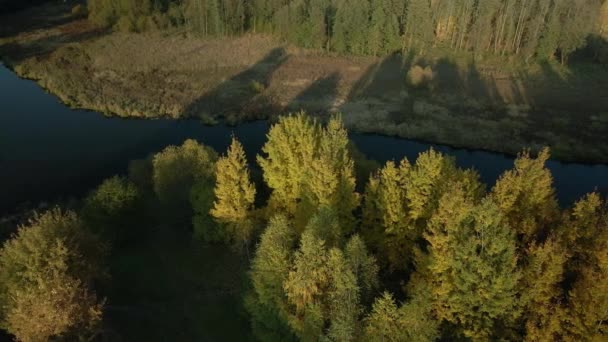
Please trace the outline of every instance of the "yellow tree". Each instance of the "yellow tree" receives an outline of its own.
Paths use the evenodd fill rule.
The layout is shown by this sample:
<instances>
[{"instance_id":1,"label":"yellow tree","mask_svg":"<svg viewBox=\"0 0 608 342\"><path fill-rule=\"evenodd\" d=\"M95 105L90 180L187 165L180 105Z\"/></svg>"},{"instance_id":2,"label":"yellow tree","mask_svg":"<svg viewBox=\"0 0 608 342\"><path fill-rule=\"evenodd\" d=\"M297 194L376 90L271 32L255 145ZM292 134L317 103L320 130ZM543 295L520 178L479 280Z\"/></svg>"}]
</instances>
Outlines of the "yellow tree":
<instances>
[{"instance_id":1,"label":"yellow tree","mask_svg":"<svg viewBox=\"0 0 608 342\"><path fill-rule=\"evenodd\" d=\"M353 222L352 212L358 206L358 196L355 192L354 164L349 154L347 133L339 117L333 117L325 128L303 113L280 118L278 123L273 126L268 134L268 140L262 149L266 156L258 156L258 161L263 171L265 181L272 190L269 206L270 212L282 211L295 219L297 229L301 231L318 209L323 206L330 206L335 209L343 227L348 228Z\"/></svg>"},{"instance_id":2,"label":"yellow tree","mask_svg":"<svg viewBox=\"0 0 608 342\"><path fill-rule=\"evenodd\" d=\"M393 268L404 269L413 258L413 250L417 241L421 239L422 232L428 221L437 208L441 195L452 187L453 183L460 182L462 190L471 198L479 198L483 192L483 187L478 179L478 175L473 171L468 170L464 171L457 168L453 159L447 157L431 149L419 155L415 164L411 165L406 159L402 160L398 166L392 161L387 162L386 166L370 178L366 191L363 209L363 216L364 234L370 244L374 245L380 253L384 253Z\"/></svg>"},{"instance_id":3,"label":"yellow tree","mask_svg":"<svg viewBox=\"0 0 608 342\"><path fill-rule=\"evenodd\" d=\"M439 319L443 319L455 325L469 338L485 340L496 336L496 324L509 324L519 317L516 294L520 273L517 267L516 245L514 235L498 208L490 199L486 198L478 204L468 198L462 187L457 184L453 189L442 196L438 209L430 221L424 236L429 244L428 274L436 314Z\"/></svg>"},{"instance_id":4,"label":"yellow tree","mask_svg":"<svg viewBox=\"0 0 608 342\"><path fill-rule=\"evenodd\" d=\"M529 244L537 239L538 235L559 217L558 207L554 194L552 174L544 165L550 156L548 149L543 149L536 158L532 158L528 151L521 153L515 161L515 168L505 172L500 178L492 190L491 195L493 200L500 208L510 226L515 230L520 242L520 248L525 248Z\"/></svg>"},{"instance_id":5,"label":"yellow tree","mask_svg":"<svg viewBox=\"0 0 608 342\"><path fill-rule=\"evenodd\" d=\"M569 308L567 320L568 340L605 340L608 336L608 212L606 205L596 193L592 193L576 203L566 221L563 228L564 242L572 256L566 267L574 279L572 287L569 293Z\"/></svg>"},{"instance_id":6,"label":"yellow tree","mask_svg":"<svg viewBox=\"0 0 608 342\"><path fill-rule=\"evenodd\" d=\"M55 337L62 337L70 340L89 337L95 333L95 329L100 322L103 302L98 300L89 287L95 279L101 277L104 272L98 265L102 255L101 242L85 229L75 213L54 209L34 218L27 226L20 227L16 235L5 243L0 251L0 318L2 327L22 341L45 341Z\"/></svg>"},{"instance_id":7,"label":"yellow tree","mask_svg":"<svg viewBox=\"0 0 608 342\"><path fill-rule=\"evenodd\" d=\"M216 163L216 182L214 191L215 195L215 201L210 213L219 223L225 227L227 236L233 243L242 244L247 247L251 236L252 225L251 216L251 211L253 210L256 191L254 184L251 182L245 154L243 147L237 139L233 138L226 156L221 157Z\"/></svg>"},{"instance_id":8,"label":"yellow tree","mask_svg":"<svg viewBox=\"0 0 608 342\"><path fill-rule=\"evenodd\" d=\"M544 341L548 342L559 340L563 337L564 332L563 328L566 316L562 283L564 276L564 268L567 257L566 251L556 238L550 236L544 243L531 245L526 252L528 256L526 264L523 269L522 281L520 285L521 299L525 309L523 316L525 319L526 341Z\"/></svg>"}]
</instances>

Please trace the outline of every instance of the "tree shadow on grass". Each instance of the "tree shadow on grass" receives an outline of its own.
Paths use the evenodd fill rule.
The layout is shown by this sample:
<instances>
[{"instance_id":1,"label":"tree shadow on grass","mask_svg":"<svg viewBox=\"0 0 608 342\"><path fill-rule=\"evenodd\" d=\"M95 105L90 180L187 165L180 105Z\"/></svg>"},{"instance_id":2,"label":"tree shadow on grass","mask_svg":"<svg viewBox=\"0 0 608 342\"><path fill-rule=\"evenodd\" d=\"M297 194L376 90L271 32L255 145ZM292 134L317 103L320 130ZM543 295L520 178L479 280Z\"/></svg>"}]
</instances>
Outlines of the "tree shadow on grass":
<instances>
[{"instance_id":1,"label":"tree shadow on grass","mask_svg":"<svg viewBox=\"0 0 608 342\"><path fill-rule=\"evenodd\" d=\"M309 114L315 114L326 113L335 111L338 87L340 80L340 75L337 71L328 76L316 80L305 89L293 98L291 102L287 106L287 111L295 111L304 110Z\"/></svg>"},{"instance_id":2,"label":"tree shadow on grass","mask_svg":"<svg viewBox=\"0 0 608 342\"><path fill-rule=\"evenodd\" d=\"M262 59L247 69L224 81L215 88L194 101L186 109L184 115L194 117L208 117L213 118L223 116L229 120L233 118L241 120L253 119L277 111L278 105L275 101L273 95L266 90L274 72L289 58L284 48L275 48Z\"/></svg>"}]
</instances>

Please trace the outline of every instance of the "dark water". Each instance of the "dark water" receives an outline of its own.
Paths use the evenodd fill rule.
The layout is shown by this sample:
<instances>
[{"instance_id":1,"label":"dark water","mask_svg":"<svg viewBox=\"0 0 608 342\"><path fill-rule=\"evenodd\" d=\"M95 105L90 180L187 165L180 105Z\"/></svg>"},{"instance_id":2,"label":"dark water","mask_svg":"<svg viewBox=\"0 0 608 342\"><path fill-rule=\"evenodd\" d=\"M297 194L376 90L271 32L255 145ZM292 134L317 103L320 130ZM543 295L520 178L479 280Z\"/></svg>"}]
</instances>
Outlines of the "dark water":
<instances>
[{"instance_id":1,"label":"dark water","mask_svg":"<svg viewBox=\"0 0 608 342\"><path fill-rule=\"evenodd\" d=\"M251 162L264 142L268 126L266 122L247 123L234 127L220 125L212 127L205 126L197 121L153 120L138 120L114 118L107 118L97 113L70 109L63 105L53 96L43 91L35 82L21 79L0 64L0 214L26 201L34 203L63 196L80 196L104 179L115 174L125 172L130 160L144 157L161 150L167 145L180 144L186 139L193 138L222 152L228 147L232 133L244 144ZM463 167L473 167L479 171L484 181L491 186L502 172L512 167L513 158L488 152L470 151L382 136L353 134L352 138L360 150L369 157L382 162L407 156L411 160L431 146L445 153L455 156L459 165ZM598 189L608 189L608 166L596 165L565 164L552 161L548 165L554 175L559 201L567 206L585 193Z\"/></svg>"}]
</instances>

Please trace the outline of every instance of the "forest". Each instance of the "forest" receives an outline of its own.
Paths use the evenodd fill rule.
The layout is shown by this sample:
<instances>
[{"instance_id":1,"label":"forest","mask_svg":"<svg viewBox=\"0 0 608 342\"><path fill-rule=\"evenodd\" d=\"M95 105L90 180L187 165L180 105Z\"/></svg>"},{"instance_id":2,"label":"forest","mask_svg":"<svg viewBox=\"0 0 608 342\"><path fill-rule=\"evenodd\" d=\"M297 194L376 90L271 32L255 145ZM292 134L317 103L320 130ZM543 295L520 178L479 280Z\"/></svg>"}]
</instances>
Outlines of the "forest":
<instances>
[{"instance_id":1,"label":"forest","mask_svg":"<svg viewBox=\"0 0 608 342\"><path fill-rule=\"evenodd\" d=\"M608 206L598 193L590 193L566 209L556 202L551 173L544 165L550 156L548 148L536 154L523 150L512 166L488 189L475 170L458 168L454 159L432 149L420 154L416 160L393 160L381 165L367 159L351 144L339 114L322 123L302 112L282 117L271 127L261 154L249 161L240 142L234 136L228 150L219 153L191 139L131 164L128 174L108 178L82 200L35 213L0 248L0 326L21 341L120 339L118 311L128 312L127 329L136 329L132 319L154 309L150 304L137 310L116 304L122 299L133 300L142 282L154 300L163 300L166 285L177 284L176 292L201 291L196 286L198 266L182 279L172 276L188 263L219 264L217 269L242 279L236 294L248 322L254 338L265 341L417 341L452 340L599 341L608 338ZM139 273L134 256L143 247L163 251L160 258L151 258L151 267L166 270L142 279L129 278L129 273ZM212 246L214 253L201 260L202 254L185 254L184 264L163 264L173 256L164 253L174 242L180 246L171 252L177 254L199 246ZM168 325L171 313L201 309L181 304L152 323ZM176 323L176 331L186 331L200 323L193 319ZM234 256L244 269L223 263L222 252ZM171 335L165 337L192 341L203 335ZM223 333L245 332L228 325ZM163 238L146 242L155 233ZM156 324L147 324L144 329L153 330Z\"/></svg>"},{"instance_id":2,"label":"forest","mask_svg":"<svg viewBox=\"0 0 608 342\"><path fill-rule=\"evenodd\" d=\"M591 59L604 63L608 62L608 50L604 35L608 24L608 5L600 0L407 0L254 0L250 1L230 0L88 0L89 18L102 26L113 26L126 31L142 31L183 26L202 35L217 36L231 36L263 32L273 34L302 47L350 54L381 56L397 51L414 50L422 54L433 50L443 54L466 52L479 59L495 56L513 56L522 61L558 59L563 65L574 52L586 46Z\"/></svg>"}]
</instances>

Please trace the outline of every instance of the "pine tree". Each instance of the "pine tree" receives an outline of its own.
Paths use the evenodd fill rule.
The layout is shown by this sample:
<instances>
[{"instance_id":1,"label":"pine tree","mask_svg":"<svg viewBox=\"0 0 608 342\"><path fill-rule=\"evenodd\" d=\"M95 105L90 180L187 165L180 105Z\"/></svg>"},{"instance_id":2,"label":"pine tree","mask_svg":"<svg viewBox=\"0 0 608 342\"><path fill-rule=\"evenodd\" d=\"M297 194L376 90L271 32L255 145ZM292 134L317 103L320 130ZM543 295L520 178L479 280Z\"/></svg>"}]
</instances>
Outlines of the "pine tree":
<instances>
[{"instance_id":1,"label":"pine tree","mask_svg":"<svg viewBox=\"0 0 608 342\"><path fill-rule=\"evenodd\" d=\"M548 225L554 221L557 216L557 205L552 184L553 180L550 171L544 166L549 157L549 149L543 149L536 159L531 158L529 152L525 152L519 155L515 162L515 168L504 173L497 182L491 192L492 199L500 208L507 220L509 226L515 229L521 246L525 246L536 240L539 234L543 233Z\"/></svg>"},{"instance_id":2,"label":"pine tree","mask_svg":"<svg viewBox=\"0 0 608 342\"><path fill-rule=\"evenodd\" d=\"M267 136L267 141L262 150L267 157L258 156L257 160L263 170L264 180L273 191L269 202L270 211L283 211L289 215L295 215L298 203L303 197L304 181L307 175L307 166L312 164L317 146L320 129L317 123L303 113L280 118L278 123L272 126Z\"/></svg>"},{"instance_id":3,"label":"pine tree","mask_svg":"<svg viewBox=\"0 0 608 342\"><path fill-rule=\"evenodd\" d=\"M439 322L431 316L430 303L428 300L421 300L415 298L399 307L393 298L388 292L384 292L382 296L377 299L372 306L372 310L365 320L365 328L364 335L366 341L391 342L406 341L419 342L432 341L438 339L438 335Z\"/></svg>"},{"instance_id":4,"label":"pine tree","mask_svg":"<svg viewBox=\"0 0 608 342\"><path fill-rule=\"evenodd\" d=\"M289 274L292 263L292 251L296 239L294 231L286 217L278 215L272 218L262 236L251 265L250 277L252 285L252 290L246 298L246 308L252 316L252 326L257 336L265 336L265 338L281 339L290 334L287 322L287 302L284 292L283 285Z\"/></svg>"},{"instance_id":5,"label":"pine tree","mask_svg":"<svg viewBox=\"0 0 608 342\"><path fill-rule=\"evenodd\" d=\"M335 209L343 229L349 229L354 222L353 211L358 205L358 196L355 192L354 164L348 152L348 137L340 119L337 117L330 120L326 128L320 127L315 120L309 118L303 112L296 115L281 118L278 124L273 126L268 135L268 141L263 149L267 157L258 156L258 161L264 172L264 179L273 191L269 203L269 211L281 210L296 219L296 228L301 231L320 207L327 206Z\"/></svg>"},{"instance_id":6,"label":"pine tree","mask_svg":"<svg viewBox=\"0 0 608 342\"><path fill-rule=\"evenodd\" d=\"M564 278L564 266L567 259L566 251L563 247L553 236L542 244L535 244L529 247L527 253L527 262L524 268L520 287L521 301L525 307L523 316L526 320L525 325L526 330L525 341L551 341L560 340L564 332L563 327L565 320L565 307L563 303L564 294L561 285Z\"/></svg>"},{"instance_id":7,"label":"pine tree","mask_svg":"<svg viewBox=\"0 0 608 342\"><path fill-rule=\"evenodd\" d=\"M333 31L333 47L335 51L343 53L349 52L353 54L364 54L367 50L367 32L361 28L367 26L369 19L369 4L367 0L340 0L336 2L336 13Z\"/></svg>"},{"instance_id":8,"label":"pine tree","mask_svg":"<svg viewBox=\"0 0 608 342\"><path fill-rule=\"evenodd\" d=\"M247 246L251 236L252 225L251 216L251 212L253 209L256 191L255 186L251 183L245 153L241 144L236 138L233 138L226 156L220 158L216 163L215 201L210 213L217 221L225 227L228 238L234 243L243 244Z\"/></svg>"},{"instance_id":9,"label":"pine tree","mask_svg":"<svg viewBox=\"0 0 608 342\"><path fill-rule=\"evenodd\" d=\"M322 335L325 318L322 311L322 299L330 284L331 271L328 265L329 255L324 241L316 237L312 231L307 230L301 235L300 248L295 254L292 268L284 284L284 289L289 303L293 308L289 321L292 328L302 339L317 339Z\"/></svg>"},{"instance_id":10,"label":"pine tree","mask_svg":"<svg viewBox=\"0 0 608 342\"><path fill-rule=\"evenodd\" d=\"M454 324L469 338L486 339L496 335L495 324L508 324L518 317L516 286L521 274L517 269L517 260L514 235L497 206L489 199L485 199L478 205L468 199L459 185L442 197L439 208L429 223L425 237L429 244L430 259L428 271L437 316Z\"/></svg>"}]
</instances>

